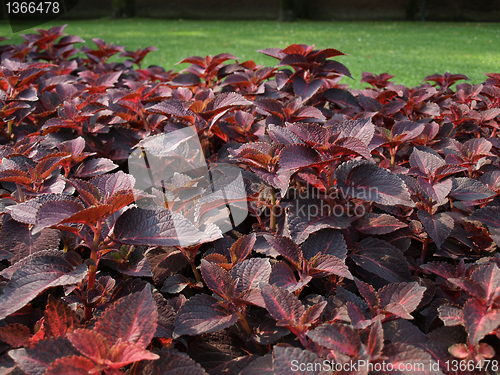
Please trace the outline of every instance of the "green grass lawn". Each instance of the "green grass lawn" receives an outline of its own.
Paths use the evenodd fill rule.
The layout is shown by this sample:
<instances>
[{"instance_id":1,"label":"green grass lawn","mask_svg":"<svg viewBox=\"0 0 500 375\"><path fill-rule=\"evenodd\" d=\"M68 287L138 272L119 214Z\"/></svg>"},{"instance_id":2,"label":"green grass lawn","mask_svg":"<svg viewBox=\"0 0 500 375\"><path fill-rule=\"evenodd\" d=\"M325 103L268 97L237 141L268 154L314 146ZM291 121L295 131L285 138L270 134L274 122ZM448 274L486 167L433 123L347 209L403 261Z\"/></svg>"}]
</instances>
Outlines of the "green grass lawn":
<instances>
[{"instance_id":1,"label":"green grass lawn","mask_svg":"<svg viewBox=\"0 0 500 375\"><path fill-rule=\"evenodd\" d=\"M66 33L80 36L93 46L91 39L98 37L108 42L123 45L130 49L153 45L160 50L153 52L145 59L144 65L157 64L169 69L181 70L183 65L174 65L183 58L192 55L213 55L227 51L244 60L251 59L263 65L275 65L275 60L254 51L260 49L274 47L284 47L293 43L315 44L317 48L335 48L349 55L338 58L351 70L354 81L346 78L345 82L357 88L366 86L359 83L362 70L378 74L385 72L395 75L394 82L415 87L427 75L446 72L466 74L474 84L485 80L484 72L500 72L500 23L440 23L428 22L424 24L417 22L325 22L303 21L292 23L281 23L269 21L208 21L141 19L115 20L98 20L53 22L40 27L47 28L56 24L68 23ZM8 24L4 22L0 24L0 35L10 37L16 42L21 40L20 36L12 33Z\"/></svg>"}]
</instances>

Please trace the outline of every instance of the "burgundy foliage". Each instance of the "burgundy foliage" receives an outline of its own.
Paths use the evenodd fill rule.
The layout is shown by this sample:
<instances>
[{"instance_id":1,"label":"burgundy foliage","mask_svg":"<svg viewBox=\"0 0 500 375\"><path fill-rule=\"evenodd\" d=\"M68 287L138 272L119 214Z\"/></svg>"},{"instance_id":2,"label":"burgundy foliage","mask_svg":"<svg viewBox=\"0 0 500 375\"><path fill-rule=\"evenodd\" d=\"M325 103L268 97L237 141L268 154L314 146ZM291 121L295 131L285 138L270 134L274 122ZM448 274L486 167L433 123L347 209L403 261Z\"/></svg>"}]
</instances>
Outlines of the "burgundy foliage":
<instances>
[{"instance_id":1,"label":"burgundy foliage","mask_svg":"<svg viewBox=\"0 0 500 375\"><path fill-rule=\"evenodd\" d=\"M24 36L25 43L0 47L0 373L13 375L122 374L134 375L179 374L332 374L336 364L345 368L335 374L371 374L368 368L347 369L351 363L390 364L399 371L376 373L410 375L407 364L426 364L422 374L468 375L497 373L500 356L500 148L500 75L491 73L482 85L463 83L465 75L445 73L427 76L420 87L410 88L392 83L393 75L364 73L362 80L372 87L356 91L338 82L351 72L334 58L343 52L300 44L258 51L279 60L276 67L264 67L228 54L183 59L188 67L179 73L141 64L153 47L133 51L93 38L94 47L80 45L82 38L65 35L63 26ZM206 201L204 194L209 188L195 174L177 173L160 190L141 191L126 162L131 154L145 145L158 154L167 153L186 140L167 135L188 126L195 129L215 186L228 188L225 199ZM250 215L232 230L221 230L209 215L215 209L228 203L247 208ZM232 164L241 168L247 199L234 195L223 165ZM201 156L186 153L168 162L188 165ZM182 199L169 202L170 192Z\"/></svg>"}]
</instances>

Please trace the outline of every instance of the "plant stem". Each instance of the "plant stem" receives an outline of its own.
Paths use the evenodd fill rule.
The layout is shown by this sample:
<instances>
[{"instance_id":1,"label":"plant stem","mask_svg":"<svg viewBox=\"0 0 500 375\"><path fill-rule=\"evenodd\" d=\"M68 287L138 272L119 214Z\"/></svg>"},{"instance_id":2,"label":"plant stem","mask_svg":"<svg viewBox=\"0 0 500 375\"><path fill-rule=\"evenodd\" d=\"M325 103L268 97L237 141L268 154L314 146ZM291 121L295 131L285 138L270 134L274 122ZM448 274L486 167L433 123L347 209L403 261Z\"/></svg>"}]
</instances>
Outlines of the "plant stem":
<instances>
[{"instance_id":1,"label":"plant stem","mask_svg":"<svg viewBox=\"0 0 500 375\"><path fill-rule=\"evenodd\" d=\"M92 228L94 232L94 236L93 241L91 248L91 259L94 263L89 266L88 276L87 293L87 303L84 309L84 319L89 321L92 317L92 307L88 300L88 296L90 292L95 288L95 282L97 270L98 260L98 251L100 235L101 227L101 222L98 222L96 227Z\"/></svg>"},{"instance_id":2,"label":"plant stem","mask_svg":"<svg viewBox=\"0 0 500 375\"><path fill-rule=\"evenodd\" d=\"M273 231L277 230L276 229L276 221L275 210L276 200L274 188L271 188L271 200L272 206L270 212L270 229Z\"/></svg>"},{"instance_id":3,"label":"plant stem","mask_svg":"<svg viewBox=\"0 0 500 375\"><path fill-rule=\"evenodd\" d=\"M397 151L397 148L390 148L391 160L391 164L390 164L392 168L395 164L395 159Z\"/></svg>"},{"instance_id":4,"label":"plant stem","mask_svg":"<svg viewBox=\"0 0 500 375\"><path fill-rule=\"evenodd\" d=\"M7 134L8 138L11 138L13 130L13 124L14 120L10 120L12 121L8 121L7 126Z\"/></svg>"},{"instance_id":5,"label":"plant stem","mask_svg":"<svg viewBox=\"0 0 500 375\"><path fill-rule=\"evenodd\" d=\"M422 250L420 258L421 264L424 264L427 253L428 247L428 238L425 238L423 242Z\"/></svg>"},{"instance_id":6,"label":"plant stem","mask_svg":"<svg viewBox=\"0 0 500 375\"><path fill-rule=\"evenodd\" d=\"M337 162L333 161L330 165L330 170L328 178L328 198L329 210L328 214L331 215L334 209L335 204L334 200L335 194L333 194L335 187L335 183L334 172L336 168ZM343 201L345 197L343 193L341 190L341 197Z\"/></svg>"},{"instance_id":7,"label":"plant stem","mask_svg":"<svg viewBox=\"0 0 500 375\"><path fill-rule=\"evenodd\" d=\"M191 267L197 283L201 283L202 279L200 274L196 267L195 260L196 254L201 245L197 245L197 246L190 248L185 248L178 246L177 249L179 249L186 259L190 265Z\"/></svg>"},{"instance_id":8,"label":"plant stem","mask_svg":"<svg viewBox=\"0 0 500 375\"><path fill-rule=\"evenodd\" d=\"M19 197L20 202L24 202L24 196L21 185L17 183L16 182L16 186Z\"/></svg>"},{"instance_id":9,"label":"plant stem","mask_svg":"<svg viewBox=\"0 0 500 375\"><path fill-rule=\"evenodd\" d=\"M190 263L193 273L195 277L196 282L198 283L202 282L202 279L200 274L196 267L194 260L193 259Z\"/></svg>"},{"instance_id":10,"label":"plant stem","mask_svg":"<svg viewBox=\"0 0 500 375\"><path fill-rule=\"evenodd\" d=\"M239 318L239 321L241 325L244 329L247 335L251 335L252 333L252 331L244 315L241 311L237 311L237 314Z\"/></svg>"},{"instance_id":11,"label":"plant stem","mask_svg":"<svg viewBox=\"0 0 500 375\"><path fill-rule=\"evenodd\" d=\"M244 313L240 312L242 311L237 311L237 314L239 318L239 322L245 331L245 332L249 337L252 333L252 330L249 325L248 322L245 317ZM261 346L258 343L254 342L253 343L262 355L266 353L265 352Z\"/></svg>"}]
</instances>

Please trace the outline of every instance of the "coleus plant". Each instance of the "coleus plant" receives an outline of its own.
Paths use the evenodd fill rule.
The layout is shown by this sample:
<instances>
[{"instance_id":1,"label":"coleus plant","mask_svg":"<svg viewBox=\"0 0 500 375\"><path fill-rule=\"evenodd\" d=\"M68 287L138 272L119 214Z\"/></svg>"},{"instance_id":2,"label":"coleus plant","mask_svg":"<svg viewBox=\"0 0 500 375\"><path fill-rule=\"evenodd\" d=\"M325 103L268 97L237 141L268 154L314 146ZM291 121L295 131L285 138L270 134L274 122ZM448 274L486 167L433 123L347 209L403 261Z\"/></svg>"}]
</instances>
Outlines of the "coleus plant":
<instances>
[{"instance_id":1,"label":"coleus plant","mask_svg":"<svg viewBox=\"0 0 500 375\"><path fill-rule=\"evenodd\" d=\"M182 72L141 65L153 46L133 51L95 38L91 47L59 26L23 36L24 43L1 46L0 89L0 215L0 370L7 374L121 374L138 375L192 373L197 375L238 374L411 374L417 373L456 375L497 374L500 357L500 235L500 143L497 136L500 117L500 74L490 73L482 84L457 83L466 75L446 73L427 76L421 86L412 88L394 84L390 74L363 73L362 81L372 86L356 91L338 81L351 73L334 58L344 53L300 44L260 51L280 61L275 67L264 67L226 53L213 56L193 56L180 61L191 65ZM155 156L164 158L152 168Z\"/></svg>"}]
</instances>

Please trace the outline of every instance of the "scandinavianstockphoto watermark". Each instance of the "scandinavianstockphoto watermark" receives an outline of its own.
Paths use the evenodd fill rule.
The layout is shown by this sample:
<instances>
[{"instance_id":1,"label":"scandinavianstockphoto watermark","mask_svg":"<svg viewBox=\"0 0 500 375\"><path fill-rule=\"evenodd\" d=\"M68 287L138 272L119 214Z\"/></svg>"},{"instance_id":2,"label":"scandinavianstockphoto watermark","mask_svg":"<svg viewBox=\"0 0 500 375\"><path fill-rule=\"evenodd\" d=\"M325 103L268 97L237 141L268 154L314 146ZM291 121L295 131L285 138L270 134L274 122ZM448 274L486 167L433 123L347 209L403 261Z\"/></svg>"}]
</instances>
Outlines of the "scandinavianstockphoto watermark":
<instances>
[{"instance_id":1,"label":"scandinavianstockphoto watermark","mask_svg":"<svg viewBox=\"0 0 500 375\"><path fill-rule=\"evenodd\" d=\"M494 360L484 359L479 362L463 359L464 360L457 359L455 360L448 360L443 362L432 360L421 362L406 362L392 363L384 361L375 363L364 360L350 361L341 363L325 360L321 362L301 362L297 360L292 360L290 369L293 371L309 371L313 372L320 371L365 371L369 373L374 372L399 372L424 373L434 372L438 373L441 369L447 372L454 371L454 372L463 371L490 371L498 372L500 366L498 360Z\"/></svg>"},{"instance_id":2,"label":"scandinavianstockphoto watermark","mask_svg":"<svg viewBox=\"0 0 500 375\"><path fill-rule=\"evenodd\" d=\"M350 187L345 189L339 188L333 189L328 192L323 192L308 184L298 189L289 189L281 199L281 203L274 206L273 211L274 216L279 217L283 215L288 211L293 211L295 215L311 220L315 218L328 216L341 217L360 217L366 215L366 207L362 202L376 201L378 196L378 188L365 189L362 187L354 189ZM261 216L269 215L270 211L268 205L263 205L259 200L249 202L250 207L249 216ZM359 199L355 200L348 199L354 196ZM269 195L268 191L264 196Z\"/></svg>"},{"instance_id":3,"label":"scandinavianstockphoto watermark","mask_svg":"<svg viewBox=\"0 0 500 375\"><path fill-rule=\"evenodd\" d=\"M440 365L438 362L432 361L423 362L393 363L383 361L374 363L364 360L350 361L342 363L326 360L319 362L301 362L297 360L292 360L290 369L293 371L343 371L350 372L355 371L380 372L401 372L401 371L417 373L419 372L426 373L430 371L440 371Z\"/></svg>"}]
</instances>

